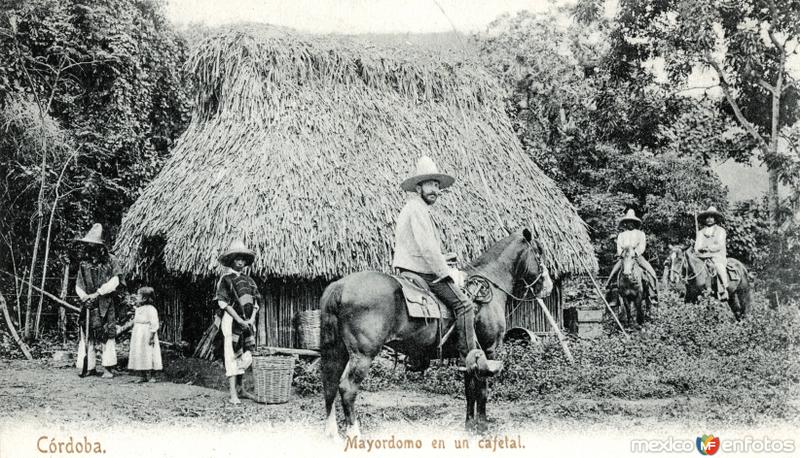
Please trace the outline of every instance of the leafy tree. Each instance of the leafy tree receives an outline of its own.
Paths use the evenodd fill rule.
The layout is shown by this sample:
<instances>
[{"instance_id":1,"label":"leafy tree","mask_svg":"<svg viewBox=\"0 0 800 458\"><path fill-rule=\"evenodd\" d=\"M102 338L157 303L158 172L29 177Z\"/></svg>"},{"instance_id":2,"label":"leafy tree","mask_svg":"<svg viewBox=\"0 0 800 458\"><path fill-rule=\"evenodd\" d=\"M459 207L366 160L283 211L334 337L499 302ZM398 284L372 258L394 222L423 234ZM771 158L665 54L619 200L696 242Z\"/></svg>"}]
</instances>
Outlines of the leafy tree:
<instances>
[{"instance_id":1,"label":"leafy tree","mask_svg":"<svg viewBox=\"0 0 800 458\"><path fill-rule=\"evenodd\" d=\"M612 36L612 51L608 57L614 78L627 81L640 78L642 65L657 58L664 59L666 75L675 85L686 85L692 74L698 70L710 71L716 80L713 86L720 90L722 98L711 98L719 112L733 118L750 138L749 144L757 150L759 159L765 162L769 171L769 208L772 227L776 228L779 223L778 181L793 183L797 180L794 160L779 148L780 140L798 119L798 83L789 70L787 62L798 54L800 35L800 2L796 0L721 0L709 1L681 0L621 0Z\"/></svg>"},{"instance_id":2,"label":"leafy tree","mask_svg":"<svg viewBox=\"0 0 800 458\"><path fill-rule=\"evenodd\" d=\"M14 179L0 183L0 204L4 214L14 215L0 223L0 230L6 239L16 241L1 248L11 250L17 260L30 258L30 274L41 270L44 279L47 267L47 247L42 258L39 253L39 238L44 238L44 246L49 247L51 233L58 256L65 256L67 243L97 220L112 231L145 184L155 175L174 140L182 132L188 120L187 88L181 69L186 57L186 43L167 23L158 0L31 0L6 0L0 8L0 107L9 136L0 137L0 160ZM52 122L63 135L62 154L42 142L34 149L21 146L31 131L18 116L32 106L38 111L41 126ZM41 159L37 162L18 160L23 154ZM71 193L69 198L56 205L64 193ZM38 197L30 199L32 189L39 189ZM2 256L3 263L11 257Z\"/></svg>"},{"instance_id":3,"label":"leafy tree","mask_svg":"<svg viewBox=\"0 0 800 458\"><path fill-rule=\"evenodd\" d=\"M664 251L669 243L683 242L694 234L693 212L705 205L726 206L723 188L701 157L707 145L724 148L725 142L714 139L731 126L714 117L704 118L704 111L650 77L641 81L616 79L608 62L611 24L596 19L587 24L574 22L564 28L560 13L545 15L521 13L514 17L506 16L494 22L485 35L476 37L485 62L508 86L507 109L525 149L547 174L556 180L590 227L601 264L608 266L613 260L617 222L627 207L635 207L644 216L645 230L650 235L648 256L655 257ZM690 122L703 127L689 139L681 127ZM576 17L591 17L593 12L586 13L579 10Z\"/></svg>"}]
</instances>

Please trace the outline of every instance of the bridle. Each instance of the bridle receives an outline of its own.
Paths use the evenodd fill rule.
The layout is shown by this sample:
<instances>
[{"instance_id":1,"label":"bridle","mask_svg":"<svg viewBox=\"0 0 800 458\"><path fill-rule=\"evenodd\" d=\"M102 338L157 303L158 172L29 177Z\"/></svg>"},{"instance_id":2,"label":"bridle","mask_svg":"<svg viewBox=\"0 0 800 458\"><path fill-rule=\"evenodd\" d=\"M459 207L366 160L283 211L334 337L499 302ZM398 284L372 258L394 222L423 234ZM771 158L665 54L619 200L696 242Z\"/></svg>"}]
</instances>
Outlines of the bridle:
<instances>
[{"instance_id":1,"label":"bridle","mask_svg":"<svg viewBox=\"0 0 800 458\"><path fill-rule=\"evenodd\" d=\"M533 302L538 299L535 295L534 289L537 283L542 280L546 271L542 256L537 256L538 262L539 272L538 276L533 279L533 281L529 282L522 280L525 286L524 292L521 298L516 296L487 277L479 274L471 275L470 278L478 278L484 280L494 287L502 292L507 296L521 303L526 302ZM530 241L525 240L528 245L528 250L534 250L534 247ZM533 297L529 298L529 294L533 294Z\"/></svg>"},{"instance_id":2,"label":"bridle","mask_svg":"<svg viewBox=\"0 0 800 458\"><path fill-rule=\"evenodd\" d=\"M674 280L672 275L677 276L678 279L682 279L684 283L688 283L689 281L693 280L699 276L701 271L700 268L696 270L693 275L689 276L689 269L688 267L691 263L688 257L688 252L681 250L682 252L683 262L681 270L685 272L685 275L682 275L683 272L679 272L674 269L674 259L671 264L670 269L670 281ZM675 259L676 261L679 257L676 254Z\"/></svg>"}]
</instances>

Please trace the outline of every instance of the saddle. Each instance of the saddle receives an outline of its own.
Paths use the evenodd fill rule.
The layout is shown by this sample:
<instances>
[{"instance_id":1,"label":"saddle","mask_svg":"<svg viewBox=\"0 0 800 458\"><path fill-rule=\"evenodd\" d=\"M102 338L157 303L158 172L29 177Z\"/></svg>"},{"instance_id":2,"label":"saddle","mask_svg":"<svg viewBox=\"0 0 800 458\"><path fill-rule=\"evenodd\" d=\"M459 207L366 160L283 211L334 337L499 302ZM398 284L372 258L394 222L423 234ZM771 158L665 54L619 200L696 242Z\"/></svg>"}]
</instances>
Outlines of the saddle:
<instances>
[{"instance_id":1,"label":"saddle","mask_svg":"<svg viewBox=\"0 0 800 458\"><path fill-rule=\"evenodd\" d=\"M737 281L741 280L740 275L735 266L728 257L726 264L726 269L729 281ZM718 274L716 267L712 259L708 258L704 258L704 262L708 271L712 273L716 277Z\"/></svg>"},{"instance_id":2,"label":"saddle","mask_svg":"<svg viewBox=\"0 0 800 458\"><path fill-rule=\"evenodd\" d=\"M404 295L409 317L414 318L449 320L453 319L453 314L430 290L426 282L419 276L411 272L405 272L393 276L400 284Z\"/></svg>"}]
</instances>

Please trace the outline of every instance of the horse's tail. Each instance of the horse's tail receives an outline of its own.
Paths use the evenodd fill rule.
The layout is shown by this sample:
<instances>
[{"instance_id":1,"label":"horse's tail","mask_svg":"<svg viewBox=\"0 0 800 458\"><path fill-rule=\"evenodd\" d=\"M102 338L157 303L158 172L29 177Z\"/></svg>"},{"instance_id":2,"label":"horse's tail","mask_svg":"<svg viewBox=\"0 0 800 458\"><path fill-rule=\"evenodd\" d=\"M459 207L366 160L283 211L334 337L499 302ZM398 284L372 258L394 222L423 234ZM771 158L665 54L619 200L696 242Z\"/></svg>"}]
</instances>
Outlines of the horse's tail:
<instances>
[{"instance_id":1,"label":"horse's tail","mask_svg":"<svg viewBox=\"0 0 800 458\"><path fill-rule=\"evenodd\" d=\"M320 300L321 319L320 330L321 375L326 409L326 413L330 415L331 410L339 385L340 378L349 359L349 355L340 334L338 314L340 313L343 284L341 279L329 285L325 290Z\"/></svg>"}]
</instances>

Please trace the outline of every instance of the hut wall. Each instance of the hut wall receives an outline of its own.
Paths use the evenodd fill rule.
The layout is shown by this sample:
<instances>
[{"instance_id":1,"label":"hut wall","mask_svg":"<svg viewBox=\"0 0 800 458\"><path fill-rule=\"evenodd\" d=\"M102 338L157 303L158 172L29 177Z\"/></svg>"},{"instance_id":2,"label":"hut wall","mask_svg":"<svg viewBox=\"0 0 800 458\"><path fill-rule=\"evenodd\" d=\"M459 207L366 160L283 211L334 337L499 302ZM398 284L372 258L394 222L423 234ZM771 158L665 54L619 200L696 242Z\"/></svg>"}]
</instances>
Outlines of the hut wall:
<instances>
[{"instance_id":1,"label":"hut wall","mask_svg":"<svg viewBox=\"0 0 800 458\"><path fill-rule=\"evenodd\" d=\"M528 329L536 334L543 335L554 333L543 312L539 306L535 301L520 302L510 298L506 308L507 313L506 317L507 327L509 329L513 327L523 327ZM557 282L554 286L551 294L543 300L554 319L560 328L563 328L563 313L562 286L561 282Z\"/></svg>"},{"instance_id":2,"label":"hut wall","mask_svg":"<svg viewBox=\"0 0 800 458\"><path fill-rule=\"evenodd\" d=\"M182 341L183 337L184 317L184 308L185 302L180 290L176 288L163 291L160 301L157 301L157 309L159 316L159 328L158 335L160 341L178 344Z\"/></svg>"},{"instance_id":3,"label":"hut wall","mask_svg":"<svg viewBox=\"0 0 800 458\"><path fill-rule=\"evenodd\" d=\"M307 280L294 280L272 279L267 281L263 292L267 311L264 315L266 323L266 345L273 346L295 348L299 346L299 337L297 333L296 319L298 313L307 310L319 309L319 300L325 288L330 282L321 279Z\"/></svg>"}]
</instances>

